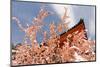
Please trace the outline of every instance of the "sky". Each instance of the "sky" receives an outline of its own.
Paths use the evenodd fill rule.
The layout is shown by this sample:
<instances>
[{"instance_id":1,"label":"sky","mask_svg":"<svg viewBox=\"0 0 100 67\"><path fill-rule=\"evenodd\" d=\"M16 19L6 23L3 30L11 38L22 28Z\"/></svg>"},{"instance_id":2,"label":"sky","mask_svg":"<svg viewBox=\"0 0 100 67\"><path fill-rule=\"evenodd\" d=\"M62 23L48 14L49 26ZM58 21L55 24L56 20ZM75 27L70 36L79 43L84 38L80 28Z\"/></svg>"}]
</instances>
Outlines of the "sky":
<instances>
[{"instance_id":1,"label":"sky","mask_svg":"<svg viewBox=\"0 0 100 67\"><path fill-rule=\"evenodd\" d=\"M86 29L88 30L87 32L88 38L92 39L93 41L95 38L95 22L96 24L95 19L95 7L93 6L88 6L78 5L60 4L50 4L44 3L44 4L33 2L24 2L24 1L22 2L14 0L13 2L12 0L11 13L12 17L14 16L18 17L21 22L22 26L26 28L27 28L27 24L32 25L32 19L37 15L39 11L41 6L43 5L47 6L45 8L49 11L53 12L54 14L55 12L55 15L49 16L44 19L44 24L45 22L46 26L44 26L43 25L42 30L49 32L49 27L48 25L52 22L54 21L56 26L59 23L60 19L61 15L62 16L64 12L63 6L64 7L68 8L68 13L70 17L71 17L73 21L71 21L70 25L69 23L69 28L71 28L77 24L79 22L80 18L83 18L85 23ZM17 43L21 43L25 35L25 33L21 31L19 27L17 25L15 20L12 20L11 23L11 39L12 43L17 44ZM40 42L41 42L43 37L42 34L37 34L37 41Z\"/></svg>"}]
</instances>

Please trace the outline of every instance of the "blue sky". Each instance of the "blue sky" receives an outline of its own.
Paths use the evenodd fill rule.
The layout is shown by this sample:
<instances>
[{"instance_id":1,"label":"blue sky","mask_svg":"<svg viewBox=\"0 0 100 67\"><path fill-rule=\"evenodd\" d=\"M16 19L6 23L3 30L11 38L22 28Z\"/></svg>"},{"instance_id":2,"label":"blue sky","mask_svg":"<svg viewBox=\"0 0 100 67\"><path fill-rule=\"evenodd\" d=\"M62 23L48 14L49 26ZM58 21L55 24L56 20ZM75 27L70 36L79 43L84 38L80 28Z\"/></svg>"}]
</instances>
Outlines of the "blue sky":
<instances>
[{"instance_id":1,"label":"blue sky","mask_svg":"<svg viewBox=\"0 0 100 67\"><path fill-rule=\"evenodd\" d=\"M70 23L72 24L69 25L70 28L74 26L76 24L77 24L81 17L82 19L83 17L85 24L85 25L88 30L88 37L94 40L95 38L95 7L93 6L85 6L69 5L62 5L64 6L68 6L70 11L70 15L74 21ZM12 1L12 16L14 16L18 17L21 22L22 26L26 28L28 26L26 26L27 24L32 25L32 20L38 13L40 9L41 4L42 5L41 3L29 2L28 2ZM47 24L47 26L43 26L42 30L45 30L49 32L48 28L49 29L48 25L54 20L55 24L58 24L59 20L60 22L59 15L61 14L59 14L62 10L59 9L61 8L55 8L60 6L58 5L60 4L54 4L57 6L55 6L52 4L43 4L47 6L46 9L55 13L57 15L49 16L48 17L44 19L44 23ZM25 33L21 31L19 27L17 26L16 21L12 20L11 23L11 30L12 36L11 34L12 38L12 43L17 44L17 43L21 43L25 34ZM43 38L41 34L38 34L37 38L38 42L41 42L42 38Z\"/></svg>"}]
</instances>

